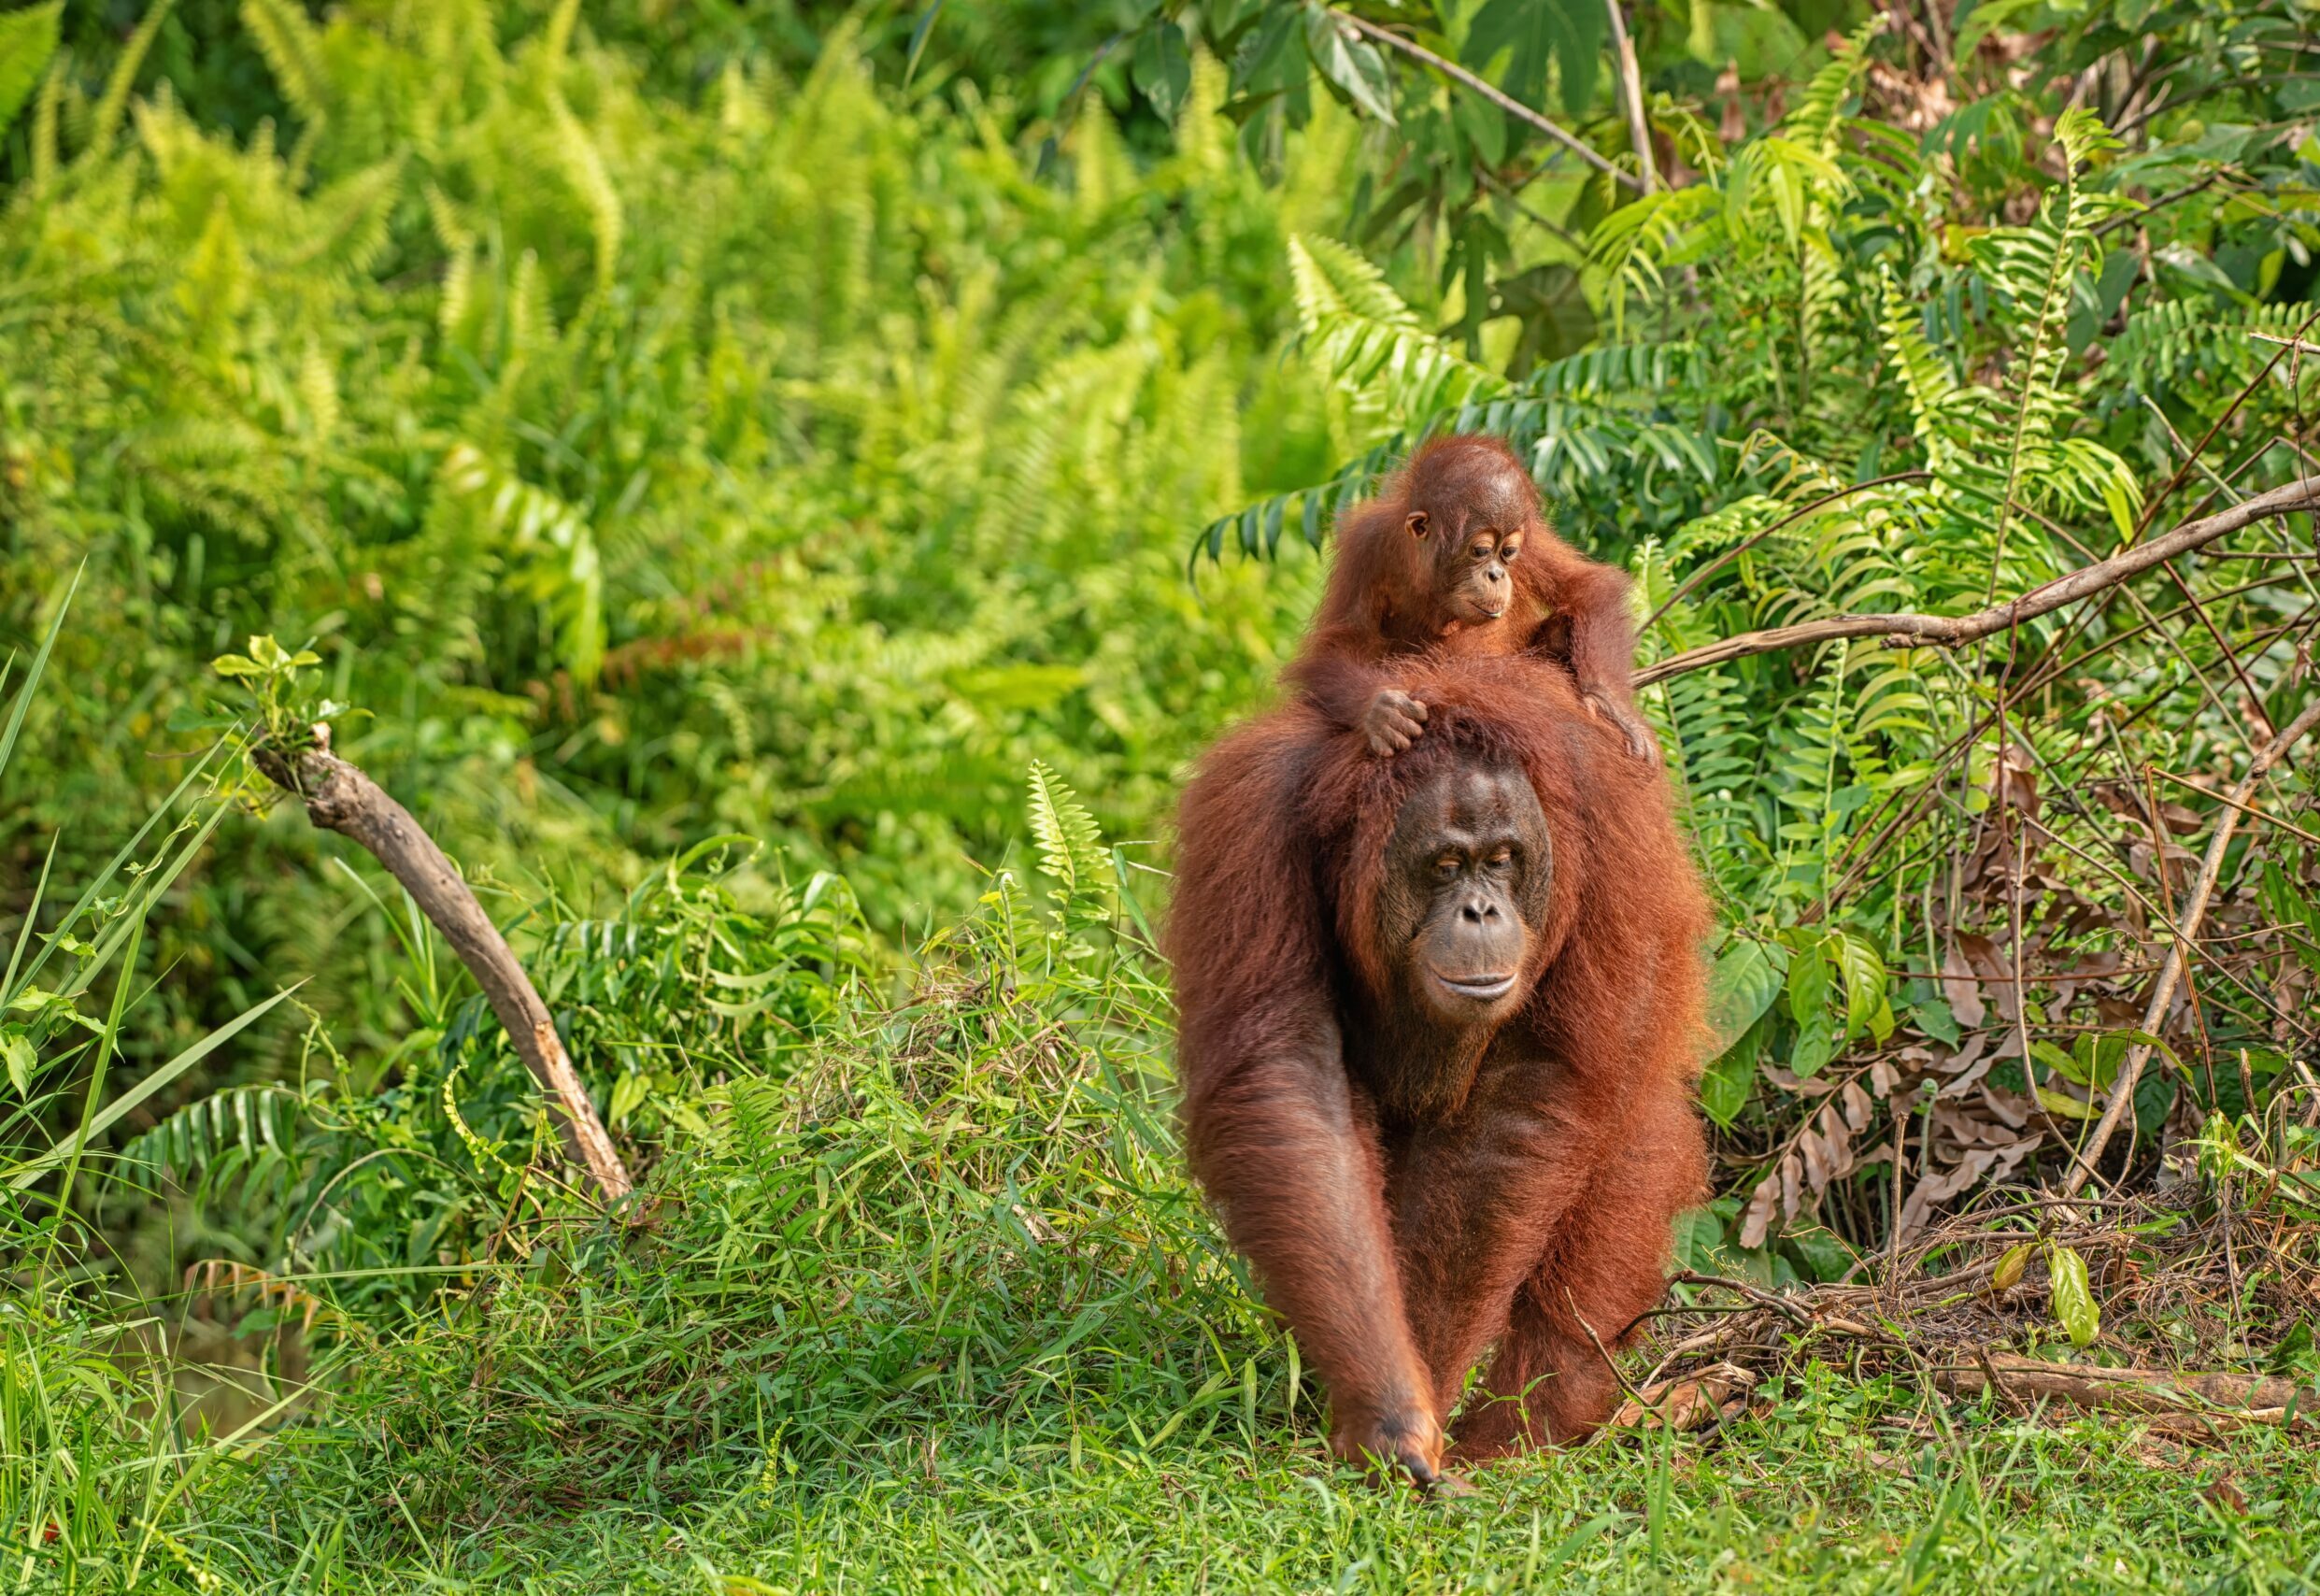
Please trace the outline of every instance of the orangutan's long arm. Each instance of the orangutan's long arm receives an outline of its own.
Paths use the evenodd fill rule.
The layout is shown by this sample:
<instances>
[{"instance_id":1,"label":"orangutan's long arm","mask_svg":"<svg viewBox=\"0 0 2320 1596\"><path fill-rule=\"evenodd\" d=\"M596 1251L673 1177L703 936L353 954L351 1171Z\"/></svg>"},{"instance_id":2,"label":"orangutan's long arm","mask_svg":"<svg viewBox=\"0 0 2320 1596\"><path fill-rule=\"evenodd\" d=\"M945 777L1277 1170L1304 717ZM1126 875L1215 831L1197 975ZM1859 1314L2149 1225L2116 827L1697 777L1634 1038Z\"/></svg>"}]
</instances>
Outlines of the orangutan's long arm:
<instances>
[{"instance_id":1,"label":"orangutan's long arm","mask_svg":"<svg viewBox=\"0 0 2320 1596\"><path fill-rule=\"evenodd\" d=\"M1386 1204L1377 1135L1372 1113L1346 1076L1336 1024L1319 1000L1307 1014L1276 1028L1246 1053L1203 1074L1186 1100L1188 1139L1195 1171L1218 1205L1232 1245L1253 1261L1267 1301L1288 1320L1304 1358L1325 1381L1332 1410L1332 1446L1347 1461L1398 1463L1422 1483L1433 1480L1444 1441L1430 1380L1412 1341Z\"/></svg>"},{"instance_id":2,"label":"orangutan's long arm","mask_svg":"<svg viewBox=\"0 0 2320 1596\"><path fill-rule=\"evenodd\" d=\"M1333 945L1314 873L1314 841L1300 814L1318 719L1292 712L1220 744L1187 792L1179 812L1178 883L1164 938L1174 971L1179 1019L1177 1057L1188 1155L1236 1247L1253 1262L1264 1296L1295 1331L1303 1358L1327 1385L1333 1411L1333 1443L1345 1457L1378 1456L1429 1480L1437 1469L1443 1440L1427 1377L1411 1342L1388 1217L1374 1118L1346 1072L1327 951Z\"/></svg>"}]
</instances>

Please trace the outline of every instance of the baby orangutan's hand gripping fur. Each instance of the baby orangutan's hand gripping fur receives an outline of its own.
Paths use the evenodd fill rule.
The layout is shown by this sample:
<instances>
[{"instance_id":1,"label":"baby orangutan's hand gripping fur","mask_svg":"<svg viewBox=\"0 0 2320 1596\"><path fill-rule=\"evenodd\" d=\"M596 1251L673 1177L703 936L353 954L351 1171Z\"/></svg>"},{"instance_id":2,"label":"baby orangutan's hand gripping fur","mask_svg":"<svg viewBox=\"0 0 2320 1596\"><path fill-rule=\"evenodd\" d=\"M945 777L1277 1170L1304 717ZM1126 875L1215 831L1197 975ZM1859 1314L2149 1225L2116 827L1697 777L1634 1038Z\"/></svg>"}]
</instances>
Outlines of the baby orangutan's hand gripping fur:
<instances>
[{"instance_id":1,"label":"baby orangutan's hand gripping fur","mask_svg":"<svg viewBox=\"0 0 2320 1596\"><path fill-rule=\"evenodd\" d=\"M1459 655L1540 654L1568 666L1588 712L1619 728L1633 756L1656 762L1658 747L1633 705L1630 678L1634 642L1625 574L1580 555L1545 525L1536 487L1511 449L1496 437L1466 435L1439 438L1422 447L1375 498L1341 518L1331 580L1312 634L1288 674L1334 721L1361 730L1373 753L1404 752L1423 733L1429 711L1421 699L1391 682L1386 664L1427 650Z\"/></svg>"},{"instance_id":2,"label":"baby orangutan's hand gripping fur","mask_svg":"<svg viewBox=\"0 0 2320 1596\"><path fill-rule=\"evenodd\" d=\"M1701 945L1710 919L1657 771L1611 749L1587 724L1565 673L1523 656L1418 663L1410 678L1432 707L1429 730L1403 758L1382 762L1309 703L1291 703L1213 748L1182 802L1176 891L1166 935L1181 1017L1178 1057L1191 1164L1329 1392L1336 1453L1432 1484L1451 1466L1583 1435L1607 1417L1618 1389L1596 1344L1615 1348L1660 1298L1674 1215L1704 1195L1705 1144L1688 1100L1702 1032ZM1484 1378L1446 1435L1468 1370L1494 1346Z\"/></svg>"}]
</instances>

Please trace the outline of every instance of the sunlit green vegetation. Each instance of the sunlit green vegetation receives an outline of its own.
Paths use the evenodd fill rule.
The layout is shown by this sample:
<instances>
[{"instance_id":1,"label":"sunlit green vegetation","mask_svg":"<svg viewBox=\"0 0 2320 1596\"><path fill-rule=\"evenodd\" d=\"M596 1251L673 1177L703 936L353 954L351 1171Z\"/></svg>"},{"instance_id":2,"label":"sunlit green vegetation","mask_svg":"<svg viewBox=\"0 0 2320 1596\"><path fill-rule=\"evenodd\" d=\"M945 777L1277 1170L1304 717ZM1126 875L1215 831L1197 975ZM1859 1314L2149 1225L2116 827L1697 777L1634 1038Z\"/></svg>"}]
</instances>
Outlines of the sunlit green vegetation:
<instances>
[{"instance_id":1,"label":"sunlit green vegetation","mask_svg":"<svg viewBox=\"0 0 2320 1596\"><path fill-rule=\"evenodd\" d=\"M0 1584L27 1590L690 1589L2306 1589L2320 1577L2320 1470L2275 1428L2190 1449L2126 1423L2059 1425L1813 1367L1705 1439L1628 1438L1496 1471L1462 1503L1381 1493L1324 1465L1317 1393L1179 1168L1166 974L1148 951L1188 762L1272 693L1316 596L1329 515L1428 430L1483 426L1524 448L1567 535L1636 574L1648 665L1744 632L1856 612L1969 612L2309 473L2320 177L2310 13L2294 6L1714 4L1631 9L1640 106L1596 4L939 6L96 0L0 10ZM2270 778L2250 816L2215 800L2312 699L2313 518L2297 511L1972 648L1897 649L1872 636L1675 667L1645 695L1718 905L1717 1200L1685 1229L1685 1257L1771 1286L1837 1278L1997 1181L2056 1177L2145 1034L2144 1001L2221 817L2238 815L2193 967L2110 1158L2131 1184L2179 1174L2185 1212L2267 1203L2282 1240L2176 1321L2107 1317L2088 1356L2129 1360L2180 1346L2310 1380L2320 857L2308 759ZM367 854L308 826L244 761L255 712L319 719L451 852L521 955L642 1189L640 1226L607 1219L560 1158L534 1087L474 983ZM1510 116L1374 35L1378 26L1487 78L1532 112ZM251 651L281 665L258 697L212 661Z\"/></svg>"}]
</instances>

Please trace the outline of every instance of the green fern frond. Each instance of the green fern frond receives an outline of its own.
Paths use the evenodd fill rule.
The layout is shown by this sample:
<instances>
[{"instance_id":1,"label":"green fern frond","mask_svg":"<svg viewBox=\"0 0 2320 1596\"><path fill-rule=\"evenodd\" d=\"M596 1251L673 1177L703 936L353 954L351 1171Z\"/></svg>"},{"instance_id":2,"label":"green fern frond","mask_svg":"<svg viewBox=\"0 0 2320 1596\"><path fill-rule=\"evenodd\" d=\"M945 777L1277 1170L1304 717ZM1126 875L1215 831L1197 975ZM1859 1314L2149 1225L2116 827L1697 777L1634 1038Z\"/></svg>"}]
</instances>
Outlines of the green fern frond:
<instances>
[{"instance_id":1,"label":"green fern frond","mask_svg":"<svg viewBox=\"0 0 2320 1596\"><path fill-rule=\"evenodd\" d=\"M1863 23L1833 49L1829 60L1814 74L1783 122L1783 131L1796 141L1829 156L1836 153L1844 101L1854 93L1867 70L1869 42L1884 31L1887 19L1880 13Z\"/></svg>"},{"instance_id":2,"label":"green fern frond","mask_svg":"<svg viewBox=\"0 0 2320 1596\"><path fill-rule=\"evenodd\" d=\"M559 94L550 94L548 106L554 135L553 147L566 178L589 212L594 239L596 281L599 292L606 291L614 280L625 225L625 210L593 139Z\"/></svg>"},{"instance_id":3,"label":"green fern frond","mask_svg":"<svg viewBox=\"0 0 2320 1596\"><path fill-rule=\"evenodd\" d=\"M1316 235L1291 237L1288 251L1304 346L1330 379L1351 397L1366 401L1391 421L1403 423L1451 406L1500 397L1509 385L1495 373L1470 361L1425 329L1375 267L1344 245Z\"/></svg>"},{"instance_id":4,"label":"green fern frond","mask_svg":"<svg viewBox=\"0 0 2320 1596\"><path fill-rule=\"evenodd\" d=\"M296 1124L308 1104L298 1092L278 1084L264 1083L225 1089L184 1106L126 1144L121 1151L123 1168L164 1172L182 1186L196 1187L214 1194L230 1187L281 1186L295 1168Z\"/></svg>"},{"instance_id":5,"label":"green fern frond","mask_svg":"<svg viewBox=\"0 0 2320 1596\"><path fill-rule=\"evenodd\" d=\"M1380 269L1353 249L1326 236L1300 235L1288 239L1288 249L1294 297L1302 325L1309 335L1317 334L1326 317L1350 315L1384 326L1416 329L1420 325L1415 314L1388 284Z\"/></svg>"},{"instance_id":6,"label":"green fern frond","mask_svg":"<svg viewBox=\"0 0 2320 1596\"><path fill-rule=\"evenodd\" d=\"M368 272L385 252L390 243L392 212L401 192L402 160L391 159L356 171L320 192L303 207L302 227L306 241L283 262L287 264L326 264L351 275Z\"/></svg>"},{"instance_id":7,"label":"green fern frond","mask_svg":"<svg viewBox=\"0 0 2320 1596\"><path fill-rule=\"evenodd\" d=\"M555 629L562 664L581 682L592 682L603 659L605 641L602 573L595 535L583 511L497 465L474 446L461 442L447 454L440 471L440 506L455 506L508 556L508 572L513 584L537 603Z\"/></svg>"},{"instance_id":8,"label":"green fern frond","mask_svg":"<svg viewBox=\"0 0 2320 1596\"><path fill-rule=\"evenodd\" d=\"M124 43L92 115L88 145L81 159L89 162L109 153L125 114L129 95L145 58L174 5L174 0L154 0L128 39Z\"/></svg>"},{"instance_id":9,"label":"green fern frond","mask_svg":"<svg viewBox=\"0 0 2320 1596\"><path fill-rule=\"evenodd\" d=\"M1106 881L1108 861L1096 821L1078 796L1045 762L1033 761L1029 773L1029 820L1044 870L1060 884L1058 902L1069 905L1101 892Z\"/></svg>"},{"instance_id":10,"label":"green fern frond","mask_svg":"<svg viewBox=\"0 0 2320 1596\"><path fill-rule=\"evenodd\" d=\"M327 120L331 100L329 78L322 52L320 34L308 20L302 7L284 0L243 0L240 18L257 45L285 99L310 123Z\"/></svg>"}]
</instances>

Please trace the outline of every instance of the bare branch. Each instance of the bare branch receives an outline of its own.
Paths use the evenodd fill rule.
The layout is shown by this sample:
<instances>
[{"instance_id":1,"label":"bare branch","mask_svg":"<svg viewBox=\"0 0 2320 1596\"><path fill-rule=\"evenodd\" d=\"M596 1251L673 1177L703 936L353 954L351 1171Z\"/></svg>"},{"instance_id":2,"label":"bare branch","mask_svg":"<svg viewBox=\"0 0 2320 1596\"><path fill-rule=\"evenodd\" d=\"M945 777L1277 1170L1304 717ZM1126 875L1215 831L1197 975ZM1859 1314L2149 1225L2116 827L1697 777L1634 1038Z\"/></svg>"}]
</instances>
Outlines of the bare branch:
<instances>
[{"instance_id":1,"label":"bare branch","mask_svg":"<svg viewBox=\"0 0 2320 1596\"><path fill-rule=\"evenodd\" d=\"M497 928L452 863L406 810L355 765L329 752L325 744L286 760L278 748L253 748L251 759L267 777L303 801L312 824L345 834L373 854L411 896L476 978L516 1049L549 1101L568 1154L587 1170L607 1204L618 1203L633 1190L633 1182L597 1115L539 995Z\"/></svg>"},{"instance_id":2,"label":"bare branch","mask_svg":"<svg viewBox=\"0 0 2320 1596\"><path fill-rule=\"evenodd\" d=\"M1612 39L1614 43L1618 79L1631 142L1639 164L1643 189L1647 193L1657 186L1656 165L1653 157L1636 51L1626 25L1620 0L1605 0Z\"/></svg>"},{"instance_id":3,"label":"bare branch","mask_svg":"<svg viewBox=\"0 0 2320 1596\"><path fill-rule=\"evenodd\" d=\"M1637 687L1735 659L1844 638L1878 636L1893 647L1954 646L1986 637L2092 595L2257 521L2320 507L2320 475L2299 479L2209 517L2187 522L2162 536L2137 544L2004 603L1957 618L1908 613L1840 616L1735 635L1677 654L1635 673Z\"/></svg>"},{"instance_id":4,"label":"bare branch","mask_svg":"<svg viewBox=\"0 0 2320 1596\"><path fill-rule=\"evenodd\" d=\"M1646 186L1641 178L1622 169L1572 134L1473 73L1375 23L1348 12L1331 10L1331 15L1354 30L1432 69L1553 139L1597 169L1632 189L1643 192Z\"/></svg>"},{"instance_id":5,"label":"bare branch","mask_svg":"<svg viewBox=\"0 0 2320 1596\"><path fill-rule=\"evenodd\" d=\"M1937 1384L1957 1396L1978 1396L1994 1384L2001 1393L2031 1400L2056 1399L2087 1409L2145 1414L2191 1414L2227 1420L2281 1423L2298 1393L2293 1380L2236 1373L2175 1372L2135 1368L2099 1369L2061 1365L2020 1356L1990 1353L1978 1361L1978 1367L1938 1370Z\"/></svg>"}]
</instances>

